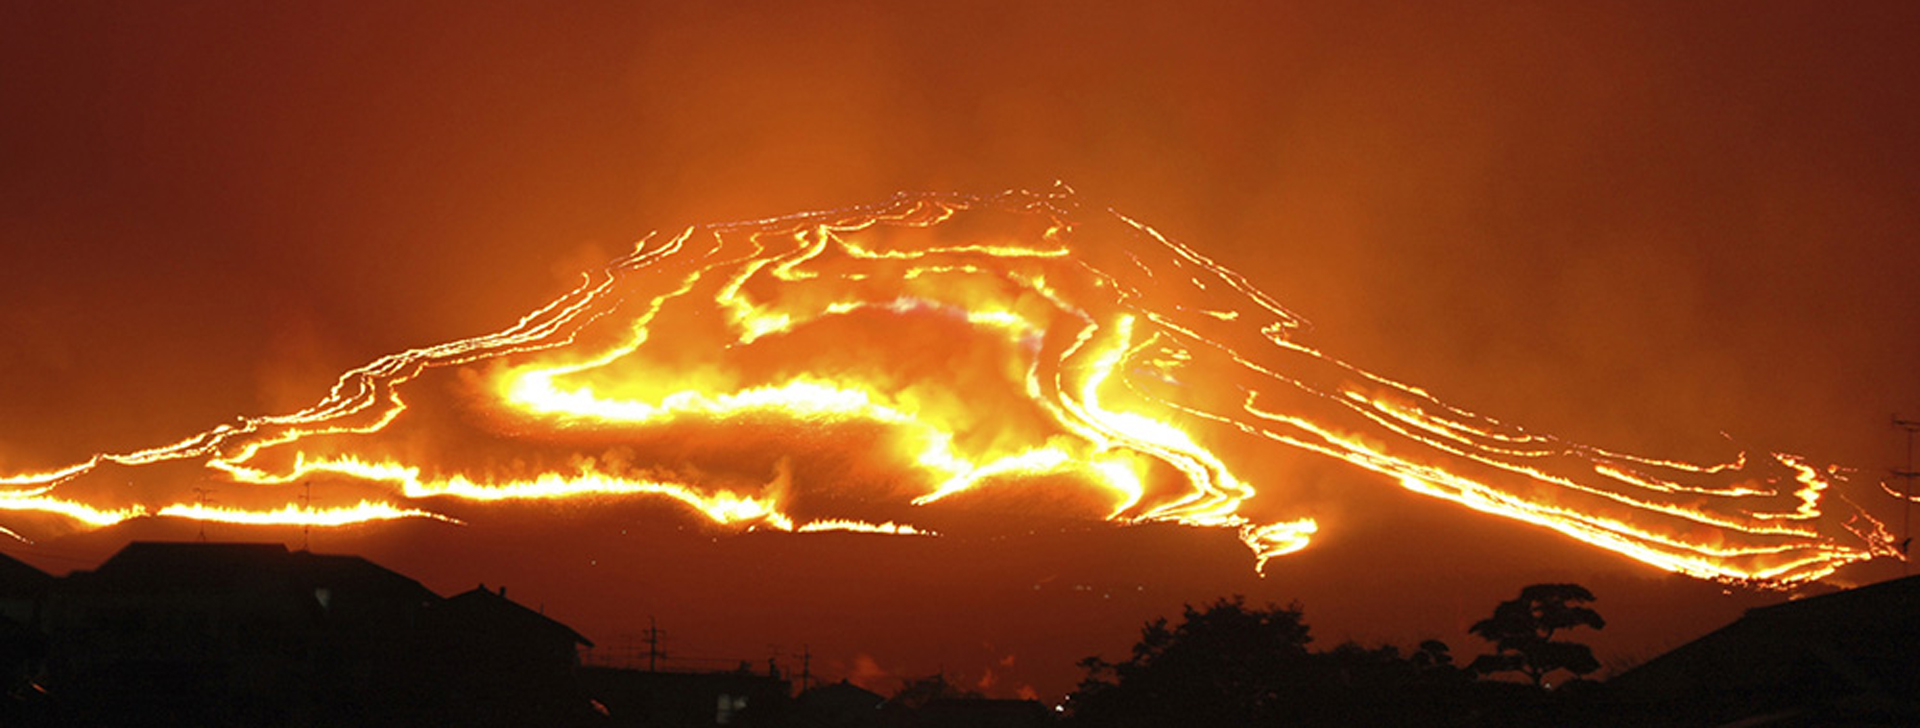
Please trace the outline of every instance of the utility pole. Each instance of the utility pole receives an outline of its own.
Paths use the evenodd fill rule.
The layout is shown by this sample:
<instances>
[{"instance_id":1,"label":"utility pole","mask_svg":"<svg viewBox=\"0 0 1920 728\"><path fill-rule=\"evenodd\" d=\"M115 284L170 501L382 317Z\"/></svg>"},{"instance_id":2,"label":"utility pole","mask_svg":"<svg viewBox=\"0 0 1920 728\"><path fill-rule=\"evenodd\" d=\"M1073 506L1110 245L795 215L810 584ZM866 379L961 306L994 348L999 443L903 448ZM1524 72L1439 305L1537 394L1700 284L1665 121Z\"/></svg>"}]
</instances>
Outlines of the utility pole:
<instances>
[{"instance_id":1,"label":"utility pole","mask_svg":"<svg viewBox=\"0 0 1920 728\"><path fill-rule=\"evenodd\" d=\"M1910 573L1911 565L1908 552L1912 541L1911 522L1911 510L1915 494L1914 481L1920 474L1915 468L1914 459L1916 434L1920 434L1920 420L1904 420L1896 413L1892 419L1894 426L1905 430L1907 435L1906 465L1904 469L1895 469L1891 471L1894 476L1905 480L1905 486L1901 491L1903 502L1903 519L1902 540L1900 544L1903 560L1903 574Z\"/></svg>"},{"instance_id":2,"label":"utility pole","mask_svg":"<svg viewBox=\"0 0 1920 728\"><path fill-rule=\"evenodd\" d=\"M196 487L191 489L196 495L196 502L203 511L207 505L214 501L208 496L215 491L202 487ZM205 526L206 520L203 518L198 520L198 541L203 542L207 541Z\"/></svg>"},{"instance_id":3,"label":"utility pole","mask_svg":"<svg viewBox=\"0 0 1920 728\"><path fill-rule=\"evenodd\" d=\"M803 651L799 656L802 662L802 667L800 681L800 692L804 693L808 688L810 684L810 663L811 655L809 646L803 643Z\"/></svg>"},{"instance_id":4,"label":"utility pole","mask_svg":"<svg viewBox=\"0 0 1920 728\"><path fill-rule=\"evenodd\" d=\"M665 655L660 650L660 638L663 633L658 630L655 618L649 615L649 627L646 632L645 642L648 646L648 672L655 672L657 668L657 660Z\"/></svg>"},{"instance_id":5,"label":"utility pole","mask_svg":"<svg viewBox=\"0 0 1920 728\"><path fill-rule=\"evenodd\" d=\"M303 511L310 515L312 508L313 498L311 494L311 485L310 480L302 483L304 491L300 499ZM310 551L310 534L312 523L310 518L303 520L303 529L302 551Z\"/></svg>"}]
</instances>

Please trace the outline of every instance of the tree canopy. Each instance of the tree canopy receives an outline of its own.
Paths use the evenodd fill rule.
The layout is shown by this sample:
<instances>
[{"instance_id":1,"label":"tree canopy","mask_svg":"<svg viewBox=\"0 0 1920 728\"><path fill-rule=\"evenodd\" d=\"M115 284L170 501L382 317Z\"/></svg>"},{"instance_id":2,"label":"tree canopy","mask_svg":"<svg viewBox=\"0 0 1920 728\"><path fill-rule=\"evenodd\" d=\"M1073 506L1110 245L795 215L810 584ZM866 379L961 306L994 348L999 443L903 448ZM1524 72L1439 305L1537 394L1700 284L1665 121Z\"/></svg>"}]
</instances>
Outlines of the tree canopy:
<instances>
[{"instance_id":1,"label":"tree canopy","mask_svg":"<svg viewBox=\"0 0 1920 728\"><path fill-rule=\"evenodd\" d=\"M1100 725L1163 725L1180 717L1198 724L1222 724L1272 713L1272 704L1296 682L1311 637L1298 606L1249 608L1239 595L1201 607L1186 605L1180 623L1171 626L1164 616L1145 624L1129 659L1113 664L1092 656L1080 662L1089 674L1071 698L1076 719Z\"/></svg>"},{"instance_id":2,"label":"tree canopy","mask_svg":"<svg viewBox=\"0 0 1920 728\"><path fill-rule=\"evenodd\" d=\"M1308 650L1312 638L1299 606L1254 608L1237 595L1198 608L1187 604L1177 625L1162 617L1146 624L1128 659L1114 664L1093 656L1080 663L1089 673L1069 701L1073 723L1081 725L1122 726L1356 725L1410 724L1415 717L1444 712L1471 677L1453 666L1445 644L1428 640L1410 658L1393 646L1367 647L1347 642L1323 653Z\"/></svg>"},{"instance_id":3,"label":"tree canopy","mask_svg":"<svg viewBox=\"0 0 1920 728\"><path fill-rule=\"evenodd\" d=\"M1546 675L1561 670L1584 676L1600 667L1589 646L1555 638L1558 633L1582 626L1603 629L1606 622L1595 610L1581 605L1597 600L1591 592L1576 583L1544 583L1525 586L1517 598L1498 603L1492 616L1470 626L1470 632L1494 644L1496 652L1476 658L1470 668L1479 675L1519 670L1537 686L1543 685Z\"/></svg>"}]
</instances>

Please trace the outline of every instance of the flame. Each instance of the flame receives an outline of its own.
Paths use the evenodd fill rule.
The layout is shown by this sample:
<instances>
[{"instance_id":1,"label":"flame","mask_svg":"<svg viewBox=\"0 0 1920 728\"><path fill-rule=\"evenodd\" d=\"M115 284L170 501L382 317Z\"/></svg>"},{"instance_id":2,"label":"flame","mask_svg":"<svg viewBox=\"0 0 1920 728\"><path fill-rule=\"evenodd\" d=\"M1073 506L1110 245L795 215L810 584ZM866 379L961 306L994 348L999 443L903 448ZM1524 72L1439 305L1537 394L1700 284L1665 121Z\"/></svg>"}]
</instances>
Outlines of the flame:
<instances>
[{"instance_id":1,"label":"flame","mask_svg":"<svg viewBox=\"0 0 1920 728\"><path fill-rule=\"evenodd\" d=\"M803 533L839 531L846 532L882 534L887 535L938 535L933 532L918 529L909 525L897 524L890 521L879 524L874 524L844 519L826 519L805 524L796 530Z\"/></svg>"},{"instance_id":2,"label":"flame","mask_svg":"<svg viewBox=\"0 0 1920 728\"><path fill-rule=\"evenodd\" d=\"M43 494L48 488L0 495L0 510L19 512L37 512L57 515L81 523L96 527L112 525L128 519L147 514L146 510L140 506L118 509L103 509ZM18 534L7 528L9 533L18 538Z\"/></svg>"},{"instance_id":3,"label":"flame","mask_svg":"<svg viewBox=\"0 0 1920 728\"><path fill-rule=\"evenodd\" d=\"M0 474L0 532L17 537L51 519L82 529L153 516L242 524L329 527L408 518L450 521L503 501L586 503L644 497L678 503L718 528L936 535L898 515L877 521L821 511L813 496L848 486L795 475L785 455L872 464L895 492L889 513L966 506L969 496L1023 498L1062 488L1101 504L1094 516L1120 523L1168 522L1236 532L1262 570L1270 560L1308 548L1322 524L1286 503L1287 482L1262 473L1261 458L1329 457L1412 492L1540 527L1670 572L1773 586L1819 579L1848 563L1898 554L1885 527L1840 494L1845 473L1785 452L1704 464L1631 455L1560 440L1443 403L1423 389L1365 371L1303 343L1310 326L1236 272L1117 212L1085 213L1065 189L988 195L902 195L882 205L691 228L669 238L649 237L568 292L496 333L391 354L343 374L324 398L299 412L239 419L162 445L35 472ZM185 504L163 486L112 507L88 497L104 465L134 466L191 462L265 506ZM710 470L640 446L615 452L614 443L699 432L710 441L759 437L783 459L770 483ZM432 431L449 416L531 455L493 457L420 447L395 431ZM386 495L343 508L314 509L291 489L313 485ZM458 407L443 402L451 388L470 398ZM561 465L547 451L574 448ZM794 445L809 436L841 444Z\"/></svg>"},{"instance_id":4,"label":"flame","mask_svg":"<svg viewBox=\"0 0 1920 728\"><path fill-rule=\"evenodd\" d=\"M452 519L420 510L401 508L388 504L363 500L354 506L338 508L320 509L303 508L290 504L279 509L266 511L229 508L199 504L174 504L159 510L158 515L210 522L250 525L340 526L378 521L411 518L428 518L451 521Z\"/></svg>"}]
</instances>

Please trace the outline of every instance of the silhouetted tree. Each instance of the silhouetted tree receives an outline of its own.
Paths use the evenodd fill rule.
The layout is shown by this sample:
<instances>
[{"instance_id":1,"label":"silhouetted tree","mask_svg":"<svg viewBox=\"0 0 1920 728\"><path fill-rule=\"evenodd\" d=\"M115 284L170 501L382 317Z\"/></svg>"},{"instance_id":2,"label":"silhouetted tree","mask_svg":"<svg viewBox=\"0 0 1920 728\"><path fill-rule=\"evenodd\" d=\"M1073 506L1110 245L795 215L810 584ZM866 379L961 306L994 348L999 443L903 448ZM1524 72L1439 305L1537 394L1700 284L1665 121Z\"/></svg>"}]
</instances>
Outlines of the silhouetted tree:
<instances>
[{"instance_id":1,"label":"silhouetted tree","mask_svg":"<svg viewBox=\"0 0 1920 728\"><path fill-rule=\"evenodd\" d=\"M1499 603L1491 617L1475 623L1468 631L1495 644L1495 653L1476 658L1470 669L1480 674L1514 671L1522 672L1537 686L1541 686L1546 675L1562 669L1583 676L1600 667L1589 646L1555 639L1557 633L1581 626L1602 629L1606 622L1596 611L1580 605L1597 600L1592 593L1580 585L1569 584L1535 584L1524 587L1517 598Z\"/></svg>"},{"instance_id":2,"label":"silhouetted tree","mask_svg":"<svg viewBox=\"0 0 1920 728\"><path fill-rule=\"evenodd\" d=\"M1429 639L1420 643L1417 649L1409 659L1416 667L1423 671L1452 668L1453 659L1451 655L1449 646L1438 640Z\"/></svg>"},{"instance_id":3,"label":"silhouetted tree","mask_svg":"<svg viewBox=\"0 0 1920 728\"><path fill-rule=\"evenodd\" d=\"M1071 724L1091 726L1241 726L1246 725L1405 726L1461 723L1471 719L1473 682L1471 674L1454 666L1446 644L1429 639L1410 657L1394 646L1368 647L1349 641L1324 652L1309 651L1310 633L1298 606L1250 608L1237 596L1197 608L1188 604L1177 626L1161 618L1145 625L1129 659L1114 664L1094 656L1079 663L1089 674L1069 700Z\"/></svg>"},{"instance_id":4,"label":"silhouetted tree","mask_svg":"<svg viewBox=\"0 0 1920 728\"><path fill-rule=\"evenodd\" d=\"M1128 660L1112 664L1093 656L1078 663L1089 673L1069 700L1076 723L1105 726L1242 725L1274 721L1289 698L1311 691L1311 673L1306 646L1311 638L1298 606L1249 608L1238 595L1198 608L1186 605L1180 624L1172 625L1164 617L1145 624Z\"/></svg>"},{"instance_id":5,"label":"silhouetted tree","mask_svg":"<svg viewBox=\"0 0 1920 728\"><path fill-rule=\"evenodd\" d=\"M944 674L936 674L925 677L909 680L888 700L887 705L910 709L918 709L933 701L951 699L974 699L983 697L981 693L956 686L947 680Z\"/></svg>"},{"instance_id":6,"label":"silhouetted tree","mask_svg":"<svg viewBox=\"0 0 1920 728\"><path fill-rule=\"evenodd\" d=\"M1406 663L1411 667L1414 677L1414 687L1433 697L1442 700L1457 698L1475 679L1472 671L1455 665L1449 646L1440 640L1428 639L1419 643L1416 650L1406 658Z\"/></svg>"}]
</instances>

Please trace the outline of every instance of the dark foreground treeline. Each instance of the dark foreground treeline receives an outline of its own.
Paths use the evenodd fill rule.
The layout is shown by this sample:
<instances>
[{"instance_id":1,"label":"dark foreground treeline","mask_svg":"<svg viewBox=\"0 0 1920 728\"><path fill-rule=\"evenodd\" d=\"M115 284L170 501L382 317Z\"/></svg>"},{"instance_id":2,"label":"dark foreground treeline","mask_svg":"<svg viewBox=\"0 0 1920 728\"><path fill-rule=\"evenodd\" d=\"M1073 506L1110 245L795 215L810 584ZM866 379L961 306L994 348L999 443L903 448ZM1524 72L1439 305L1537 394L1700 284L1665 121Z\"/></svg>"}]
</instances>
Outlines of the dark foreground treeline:
<instances>
[{"instance_id":1,"label":"dark foreground treeline","mask_svg":"<svg viewBox=\"0 0 1920 728\"><path fill-rule=\"evenodd\" d=\"M1598 667L1584 646L1551 638L1565 626L1539 627L1552 607L1513 612L1535 626L1514 625L1509 648L1457 666L1448 645L1432 639L1407 652L1392 646L1368 647L1348 642L1325 650L1311 649L1310 629L1297 606L1250 608L1238 597L1197 608L1189 606L1176 624L1162 618L1146 624L1129 657L1116 663L1093 657L1081 662L1089 674L1068 700L1065 722L1070 725L1120 727L1276 725L1328 726L1503 725L1566 725L1587 722L1601 706L1600 685L1576 679L1554 686L1544 680L1557 671L1586 673ZM1543 678L1539 682L1483 679L1510 671ZM1474 631L1493 632L1493 621L1482 621ZM1600 625L1589 610L1578 623ZM1576 586L1558 584L1554 589L1583 594ZM1548 664L1554 657L1566 660L1565 664Z\"/></svg>"},{"instance_id":2,"label":"dark foreground treeline","mask_svg":"<svg viewBox=\"0 0 1920 728\"><path fill-rule=\"evenodd\" d=\"M1469 629L1485 643L1485 653L1461 666L1444 643L1427 640L1412 650L1344 644L1325 650L1310 649L1310 631L1298 606L1250 608L1238 597L1186 609L1177 624L1161 619L1148 623L1125 660L1084 659L1087 677L1069 699L1063 720L1067 725L1124 728L1181 726L1920 726L1920 576L1754 609L1730 625L1602 682L1583 679L1599 667L1589 648L1566 638L1572 629L1605 627L1588 590L1573 584L1532 584Z\"/></svg>"},{"instance_id":3,"label":"dark foreground treeline","mask_svg":"<svg viewBox=\"0 0 1920 728\"><path fill-rule=\"evenodd\" d=\"M1590 650L1568 637L1606 626L1586 589L1570 584L1530 585L1472 627L1484 654L1458 662L1447 644L1428 640L1408 649L1341 644L1320 650L1298 605L1253 607L1234 596L1147 623L1124 659L1087 658L1083 683L1060 705L982 698L936 676L914 681L887 698L841 681L795 694L770 664L765 672L671 673L582 666L585 636L484 586L448 598L361 558L292 552L276 544L134 543L95 569L56 578L0 554L0 726L817 726L823 728L1015 728L1050 725L1137 728L1167 726L1920 725L1920 577L1757 609L1727 627L1602 683L1581 678L1599 668Z\"/></svg>"}]
</instances>

